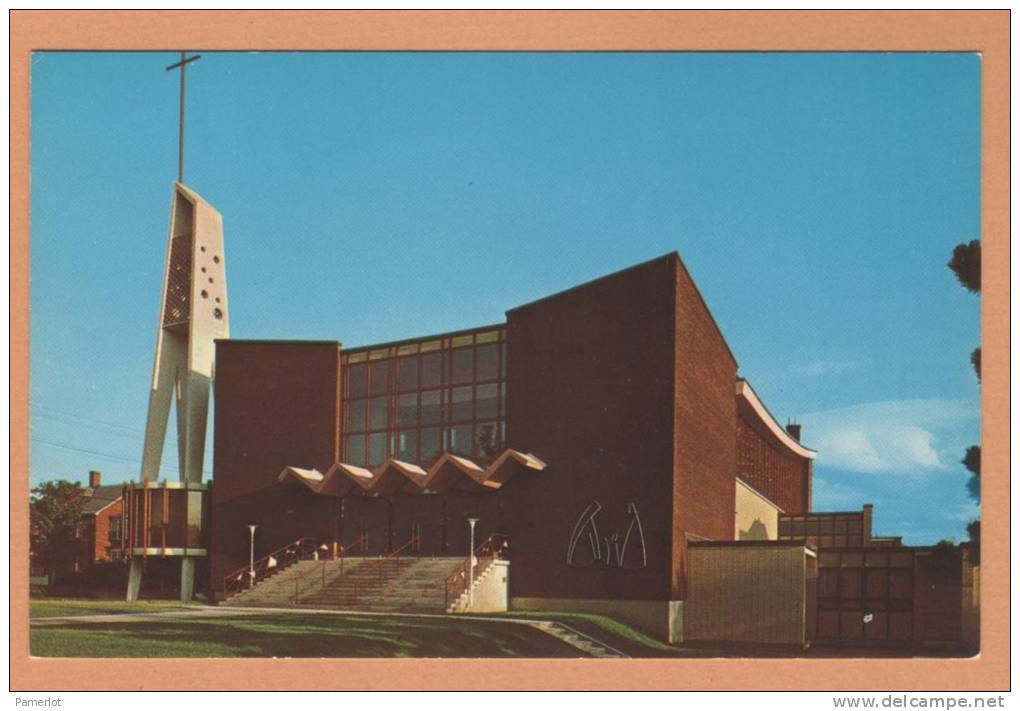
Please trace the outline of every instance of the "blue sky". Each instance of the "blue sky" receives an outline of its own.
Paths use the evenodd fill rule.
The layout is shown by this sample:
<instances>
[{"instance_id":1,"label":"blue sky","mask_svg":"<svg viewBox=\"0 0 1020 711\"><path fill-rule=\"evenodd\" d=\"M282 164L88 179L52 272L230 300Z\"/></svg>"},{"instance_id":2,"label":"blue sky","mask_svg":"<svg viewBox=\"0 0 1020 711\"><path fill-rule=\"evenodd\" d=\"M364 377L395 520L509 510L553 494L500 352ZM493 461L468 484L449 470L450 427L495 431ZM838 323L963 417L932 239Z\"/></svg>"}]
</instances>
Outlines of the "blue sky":
<instances>
[{"instance_id":1,"label":"blue sky","mask_svg":"<svg viewBox=\"0 0 1020 711\"><path fill-rule=\"evenodd\" d=\"M965 488L964 449L980 440L980 389L967 358L980 339L979 299L962 289L945 265L955 244L980 237L980 58L974 54L624 54L207 53L189 69L185 181L224 215L232 336L240 338L337 339L352 346L502 321L513 306L674 250L680 251L739 361L741 371L778 418L802 421L804 442L817 449L815 509L853 509L874 502L877 532L920 544L965 536L964 525L978 513ZM107 483L137 477L157 319L171 187L176 174L177 75L163 70L178 58L172 53L36 53L32 61L31 482L57 478L84 480L89 469L102 469ZM170 429L163 471L175 478L174 432Z\"/></svg>"}]
</instances>

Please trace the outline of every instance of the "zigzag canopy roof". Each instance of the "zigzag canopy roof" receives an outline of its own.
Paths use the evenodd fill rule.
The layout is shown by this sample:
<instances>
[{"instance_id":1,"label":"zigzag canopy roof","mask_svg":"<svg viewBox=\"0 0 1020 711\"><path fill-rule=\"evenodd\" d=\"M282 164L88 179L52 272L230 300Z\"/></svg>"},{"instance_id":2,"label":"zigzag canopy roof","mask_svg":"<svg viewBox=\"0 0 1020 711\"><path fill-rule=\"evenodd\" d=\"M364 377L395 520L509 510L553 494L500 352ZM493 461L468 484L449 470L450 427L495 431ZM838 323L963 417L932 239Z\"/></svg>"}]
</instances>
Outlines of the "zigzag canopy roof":
<instances>
[{"instance_id":1,"label":"zigzag canopy roof","mask_svg":"<svg viewBox=\"0 0 1020 711\"><path fill-rule=\"evenodd\" d=\"M369 496L374 495L437 493L453 488L464 490L498 490L516 473L524 470L543 471L547 465L533 455L508 448L486 468L466 458L446 453L427 470L416 465L391 458L373 470L337 461L325 474L313 469L307 469L291 466L285 467L277 477L280 482L302 484L317 494L336 497L355 495Z\"/></svg>"}]
</instances>

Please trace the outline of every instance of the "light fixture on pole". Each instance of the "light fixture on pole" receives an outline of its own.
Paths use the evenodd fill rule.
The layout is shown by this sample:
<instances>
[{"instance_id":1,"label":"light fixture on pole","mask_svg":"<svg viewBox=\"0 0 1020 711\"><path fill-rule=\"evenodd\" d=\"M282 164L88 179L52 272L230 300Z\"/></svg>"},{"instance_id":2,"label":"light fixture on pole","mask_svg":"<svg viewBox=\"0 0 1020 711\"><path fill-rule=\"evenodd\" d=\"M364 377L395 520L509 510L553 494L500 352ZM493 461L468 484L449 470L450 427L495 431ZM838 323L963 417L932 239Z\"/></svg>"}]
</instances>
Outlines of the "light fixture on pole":
<instances>
[{"instance_id":1,"label":"light fixture on pole","mask_svg":"<svg viewBox=\"0 0 1020 711\"><path fill-rule=\"evenodd\" d=\"M470 610L473 604L473 586L475 565L476 561L474 547L474 541L475 527L479 519L477 518L468 518L467 520L470 526L469 561L468 594L468 609Z\"/></svg>"},{"instance_id":2,"label":"light fixture on pole","mask_svg":"<svg viewBox=\"0 0 1020 711\"><path fill-rule=\"evenodd\" d=\"M249 587L253 587L255 579L254 558L254 537L257 526L256 524L249 524L248 527L250 535L250 558L249 581Z\"/></svg>"}]
</instances>

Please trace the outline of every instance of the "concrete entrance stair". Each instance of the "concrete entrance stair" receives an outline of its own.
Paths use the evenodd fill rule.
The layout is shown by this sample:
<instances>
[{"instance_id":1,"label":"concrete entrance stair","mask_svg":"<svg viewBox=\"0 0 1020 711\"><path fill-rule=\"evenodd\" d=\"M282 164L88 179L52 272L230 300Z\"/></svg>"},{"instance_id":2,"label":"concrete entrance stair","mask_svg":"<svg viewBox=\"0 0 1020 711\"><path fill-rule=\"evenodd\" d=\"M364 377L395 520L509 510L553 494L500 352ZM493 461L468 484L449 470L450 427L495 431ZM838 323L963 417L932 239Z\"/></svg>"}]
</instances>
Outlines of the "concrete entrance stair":
<instances>
[{"instance_id":1,"label":"concrete entrance stair","mask_svg":"<svg viewBox=\"0 0 1020 711\"><path fill-rule=\"evenodd\" d=\"M225 604L241 606L269 606L277 604L286 604L285 598L288 590L292 601L295 581L308 573L317 566L322 565L321 561L305 560L296 562L279 573L256 583L254 587L243 590L227 599Z\"/></svg>"},{"instance_id":2,"label":"concrete entrance stair","mask_svg":"<svg viewBox=\"0 0 1020 711\"><path fill-rule=\"evenodd\" d=\"M384 560L377 558L346 558L341 569L341 561L303 561L241 593L228 599L224 604L251 607L293 607L381 612L445 612L445 579L462 559L450 557L431 558L396 558Z\"/></svg>"},{"instance_id":3,"label":"concrete entrance stair","mask_svg":"<svg viewBox=\"0 0 1020 711\"><path fill-rule=\"evenodd\" d=\"M369 611L422 612L442 612L445 604L445 578L460 559L456 558L423 558L419 559L397 559L389 560L375 568L336 577L319 591L301 600L302 606L332 609L352 609Z\"/></svg>"},{"instance_id":4,"label":"concrete entrance stair","mask_svg":"<svg viewBox=\"0 0 1020 711\"><path fill-rule=\"evenodd\" d=\"M465 589L455 600L447 600L445 583L450 573L465 561L461 557L399 558L351 557L342 561L301 561L226 600L223 605L254 608L290 608L383 613L438 614L465 611L468 593ZM504 621L525 624L557 638L585 655L598 658L620 658L628 655L560 621L510 619ZM491 575L505 575L505 563L489 561L479 563L475 581L476 590ZM479 616L474 619L504 620Z\"/></svg>"}]
</instances>

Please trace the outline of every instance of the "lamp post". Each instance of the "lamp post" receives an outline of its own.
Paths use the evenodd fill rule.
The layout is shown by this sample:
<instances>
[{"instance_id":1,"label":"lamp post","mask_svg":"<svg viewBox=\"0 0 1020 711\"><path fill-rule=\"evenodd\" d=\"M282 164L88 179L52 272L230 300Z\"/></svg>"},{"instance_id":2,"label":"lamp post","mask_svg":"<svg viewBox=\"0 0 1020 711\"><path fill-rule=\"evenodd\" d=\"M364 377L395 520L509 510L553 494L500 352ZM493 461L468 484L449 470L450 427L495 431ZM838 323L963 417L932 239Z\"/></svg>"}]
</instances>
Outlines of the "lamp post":
<instances>
[{"instance_id":1,"label":"lamp post","mask_svg":"<svg viewBox=\"0 0 1020 711\"><path fill-rule=\"evenodd\" d=\"M470 526L469 561L468 596L468 610L473 606L473 584L475 564L474 539L475 527L479 519L477 518L468 518L467 520Z\"/></svg>"},{"instance_id":2,"label":"lamp post","mask_svg":"<svg viewBox=\"0 0 1020 711\"><path fill-rule=\"evenodd\" d=\"M255 573L254 566L254 537L257 526L256 524L249 524L248 527L250 535L250 558L249 581L249 588L254 586Z\"/></svg>"}]
</instances>

